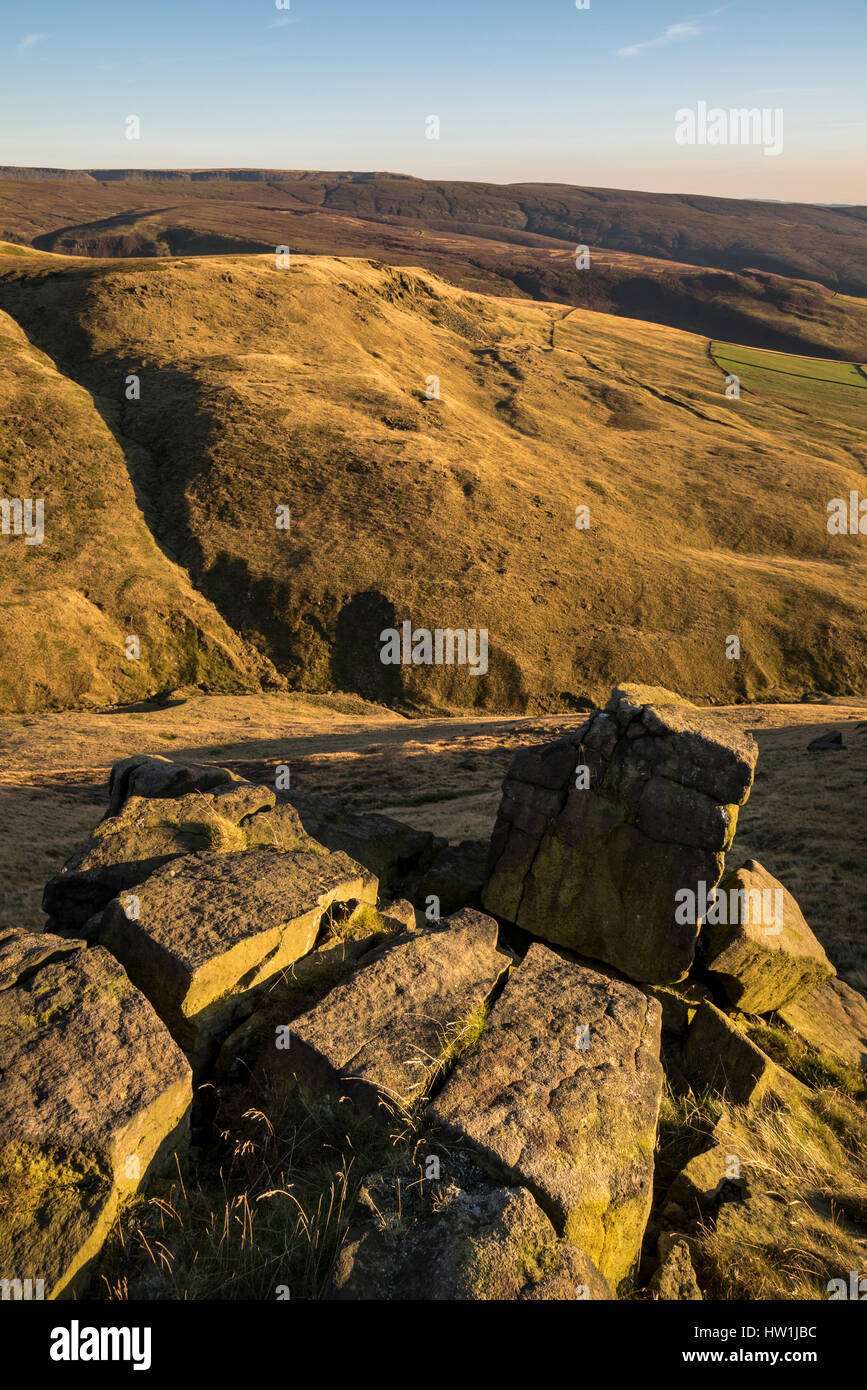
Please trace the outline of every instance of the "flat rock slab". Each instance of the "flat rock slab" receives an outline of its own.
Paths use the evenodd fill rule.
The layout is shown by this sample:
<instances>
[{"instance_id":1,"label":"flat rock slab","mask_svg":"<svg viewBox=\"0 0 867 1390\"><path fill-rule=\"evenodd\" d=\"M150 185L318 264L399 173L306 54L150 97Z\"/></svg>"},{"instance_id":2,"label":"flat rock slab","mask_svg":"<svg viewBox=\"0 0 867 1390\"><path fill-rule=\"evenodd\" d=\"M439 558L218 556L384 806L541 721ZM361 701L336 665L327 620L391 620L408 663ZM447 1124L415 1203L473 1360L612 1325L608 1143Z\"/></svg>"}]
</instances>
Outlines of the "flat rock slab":
<instances>
[{"instance_id":1,"label":"flat rock slab","mask_svg":"<svg viewBox=\"0 0 867 1390\"><path fill-rule=\"evenodd\" d=\"M867 1071L867 999L840 979L831 979L796 1001L787 1004L778 1010L780 1017L808 1043L819 1051L830 1055L846 1066Z\"/></svg>"},{"instance_id":2,"label":"flat rock slab","mask_svg":"<svg viewBox=\"0 0 867 1390\"><path fill-rule=\"evenodd\" d=\"M312 951L292 964L271 986L252 1014L226 1037L221 1046L214 1079L235 1081L255 1076L258 1083L268 1078L272 1085L286 1079L286 1064L283 1051L276 1048L276 1040L290 1022L318 1005L334 987L353 972L362 957L397 937L418 929L416 909L406 899L376 908L368 904L361 905L345 920L326 923Z\"/></svg>"},{"instance_id":3,"label":"flat rock slab","mask_svg":"<svg viewBox=\"0 0 867 1390\"><path fill-rule=\"evenodd\" d=\"M553 1225L525 1189L494 1185L464 1160L455 1162L456 1175L425 1183L420 1172L404 1176L403 1182L378 1176L366 1182L337 1261L328 1298L343 1300L523 1301L611 1299L614 1294L594 1264L581 1250L559 1239Z\"/></svg>"},{"instance_id":4,"label":"flat rock slab","mask_svg":"<svg viewBox=\"0 0 867 1390\"><path fill-rule=\"evenodd\" d=\"M127 797L117 814L103 819L83 846L47 884L43 896L43 910L51 916L53 924L65 930L77 930L116 895L140 883L170 859L200 851L223 852L261 846L269 841L266 826L273 819L276 796L269 788L238 781L207 792L197 791L168 798ZM295 833L288 842L284 833L277 848L308 848L310 841L293 809L281 808L282 818L294 818Z\"/></svg>"},{"instance_id":5,"label":"flat rock slab","mask_svg":"<svg viewBox=\"0 0 867 1390\"><path fill-rule=\"evenodd\" d=\"M665 691L630 686L617 688L607 706L575 732L553 744L518 752L509 770L491 844L488 881L482 895L483 907L534 935L611 964L632 978L646 983L673 983L685 977L692 962L701 916L683 909L682 893L692 893L697 908L702 889L709 892L719 881L736 828L738 809L749 796L757 753L755 741L718 718Z\"/></svg>"},{"instance_id":6,"label":"flat rock slab","mask_svg":"<svg viewBox=\"0 0 867 1390\"><path fill-rule=\"evenodd\" d=\"M468 1030L481 1025L483 1007L509 967L510 957L497 949L498 926L493 919L468 908L450 918L402 935L364 959L350 978L336 986L320 1004L292 1022L285 1058L287 1068L307 1086L352 1097L359 1109L385 1117L413 1106L466 1039Z\"/></svg>"},{"instance_id":7,"label":"flat rock slab","mask_svg":"<svg viewBox=\"0 0 867 1390\"><path fill-rule=\"evenodd\" d=\"M657 1001L630 985L564 959L538 943L532 945L496 1003L481 1041L463 1058L427 1113L447 1137L467 1142L492 1172L529 1188L561 1234L584 1250L614 1287L637 1261L651 1202L655 1134L664 1075L659 1059L661 1010Z\"/></svg>"},{"instance_id":8,"label":"flat rock slab","mask_svg":"<svg viewBox=\"0 0 867 1390\"><path fill-rule=\"evenodd\" d=\"M279 973L313 948L325 913L334 906L355 902L376 902L377 880L342 853L250 851L228 854L202 853L173 860L136 888L135 916L129 917L130 905L118 899L109 904L95 929L96 936L124 965L130 977L150 1000L197 1070L209 1061L221 1036L252 1010L260 994Z\"/></svg>"},{"instance_id":9,"label":"flat rock slab","mask_svg":"<svg viewBox=\"0 0 867 1390\"><path fill-rule=\"evenodd\" d=\"M118 963L105 951L52 936L13 931L0 935L0 1034L4 1040L0 1093L0 1268L16 1277L44 1280L46 1298L69 1292L104 1242L119 1196L135 1191L150 1172L160 1170L187 1141L192 1090L189 1064L148 1001L135 989Z\"/></svg>"}]
</instances>

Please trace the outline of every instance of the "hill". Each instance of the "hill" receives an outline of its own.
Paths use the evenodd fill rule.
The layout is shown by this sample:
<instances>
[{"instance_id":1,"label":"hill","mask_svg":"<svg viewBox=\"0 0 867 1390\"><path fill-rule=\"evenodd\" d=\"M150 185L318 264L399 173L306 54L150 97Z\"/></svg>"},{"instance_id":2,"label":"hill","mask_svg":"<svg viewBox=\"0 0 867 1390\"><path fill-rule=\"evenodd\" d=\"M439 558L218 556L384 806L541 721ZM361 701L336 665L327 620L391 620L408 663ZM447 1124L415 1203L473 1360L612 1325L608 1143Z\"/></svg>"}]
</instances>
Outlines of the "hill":
<instances>
[{"instance_id":1,"label":"hill","mask_svg":"<svg viewBox=\"0 0 867 1390\"><path fill-rule=\"evenodd\" d=\"M0 537L0 568L4 599L0 635L0 707L22 711L134 700L187 682L238 690L256 688L268 674L267 663L243 643L209 603L192 588L188 576L161 552L138 504L122 450L86 391L56 370L50 359L33 347L13 320L0 312L0 491L4 498L45 499L45 541L27 546L23 537ZM139 659L126 657L127 636L138 635L142 650Z\"/></svg>"},{"instance_id":2,"label":"hill","mask_svg":"<svg viewBox=\"0 0 867 1390\"><path fill-rule=\"evenodd\" d=\"M118 642L152 613L160 659L148 679L162 686L200 680L217 689L253 681L273 664L294 689L353 691L369 699L410 707L545 711L573 707L577 696L600 698L615 680L640 677L707 701L776 698L818 688L845 695L865 690L867 573L861 537L828 535L827 503L862 486L866 439L862 391L830 380L805 393L769 371L731 402L705 339L664 327L559 306L470 294L427 274L354 259L292 257L291 269L276 269L273 255L84 262L50 255L11 255L0 260L0 308L9 318L4 360L28 409L13 405L4 432L3 496L45 496L47 524L43 547L4 539L0 558L24 616L3 610L5 708L139 695ZM488 629L489 671L475 678L466 666L382 665L380 633L409 619L419 628ZM89 691L38 673L41 651L66 649L71 670L99 670ZM49 572L76 599L61 609L45 598ZM291 531L275 528L278 506L291 507ZM129 376L140 378L140 400L126 399ZM740 659L725 655L732 634L740 640ZM136 581L151 585L132 608Z\"/></svg>"},{"instance_id":3,"label":"hill","mask_svg":"<svg viewBox=\"0 0 867 1390\"><path fill-rule=\"evenodd\" d=\"M400 175L253 170L125 170L63 171L0 168L0 238L58 253L91 256L174 256L268 252L287 243L292 252L375 258L392 264L424 267L466 289L493 294L534 298L642 319L755 346L850 359L867 357L867 306L857 297L867 295L867 210L544 185L432 182ZM577 272L574 253L580 244L592 248L590 267Z\"/></svg>"}]
</instances>

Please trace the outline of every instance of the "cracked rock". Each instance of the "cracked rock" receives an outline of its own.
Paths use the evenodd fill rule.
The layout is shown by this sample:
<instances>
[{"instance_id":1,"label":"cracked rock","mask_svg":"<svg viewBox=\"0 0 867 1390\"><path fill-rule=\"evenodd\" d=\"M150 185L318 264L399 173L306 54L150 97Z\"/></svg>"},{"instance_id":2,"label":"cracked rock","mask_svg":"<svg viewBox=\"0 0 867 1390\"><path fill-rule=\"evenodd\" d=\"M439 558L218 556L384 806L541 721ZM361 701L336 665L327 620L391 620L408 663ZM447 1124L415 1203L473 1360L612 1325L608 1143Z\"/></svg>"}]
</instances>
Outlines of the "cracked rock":
<instances>
[{"instance_id":1,"label":"cracked rock","mask_svg":"<svg viewBox=\"0 0 867 1390\"><path fill-rule=\"evenodd\" d=\"M485 908L536 936L603 961L641 982L664 984L684 979L692 963L699 926L698 913L682 921L678 894L693 892L696 903L719 882L736 827L738 811L749 795L758 750L752 737L732 730L724 721L669 693L640 686L617 687L606 707L572 735L544 747L520 751L508 771L489 856L489 877L481 899Z\"/></svg>"},{"instance_id":2,"label":"cracked rock","mask_svg":"<svg viewBox=\"0 0 867 1390\"><path fill-rule=\"evenodd\" d=\"M638 1258L651 1203L654 1143L664 1073L659 1059L661 1010L658 1002L632 986L570 961L536 942L510 978L477 1045L466 1054L427 1113L448 1140L462 1140L494 1175L529 1188L563 1237L581 1247L614 1287L629 1271Z\"/></svg>"}]
</instances>

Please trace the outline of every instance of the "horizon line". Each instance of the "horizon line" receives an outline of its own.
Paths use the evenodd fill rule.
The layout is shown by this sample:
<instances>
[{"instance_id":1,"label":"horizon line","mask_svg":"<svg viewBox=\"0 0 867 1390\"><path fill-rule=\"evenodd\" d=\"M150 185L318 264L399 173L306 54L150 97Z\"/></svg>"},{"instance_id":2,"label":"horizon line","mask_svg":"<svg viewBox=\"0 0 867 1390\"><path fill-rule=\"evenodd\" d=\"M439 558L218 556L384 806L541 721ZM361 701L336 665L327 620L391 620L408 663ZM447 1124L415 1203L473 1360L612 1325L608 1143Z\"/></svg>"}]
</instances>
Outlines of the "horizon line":
<instances>
[{"instance_id":1,"label":"horizon line","mask_svg":"<svg viewBox=\"0 0 867 1390\"><path fill-rule=\"evenodd\" d=\"M98 178L98 174L165 174L170 175L221 174L249 174L253 173L305 175L316 174L369 178L388 177L426 184L478 184L501 188L541 187L583 189L625 193L633 192L662 197L703 197L725 201L767 203L778 206L799 205L833 208L852 208L866 205L858 202L819 200L804 198L773 199L747 195L687 192L597 184L585 184L563 181L525 179L507 182L478 178L448 178L434 179L390 169L327 169L308 167L285 168L262 165L199 165L167 166L163 165L66 166L0 164L0 180L17 171L48 175L69 173L87 175L96 182L112 181Z\"/></svg>"}]
</instances>

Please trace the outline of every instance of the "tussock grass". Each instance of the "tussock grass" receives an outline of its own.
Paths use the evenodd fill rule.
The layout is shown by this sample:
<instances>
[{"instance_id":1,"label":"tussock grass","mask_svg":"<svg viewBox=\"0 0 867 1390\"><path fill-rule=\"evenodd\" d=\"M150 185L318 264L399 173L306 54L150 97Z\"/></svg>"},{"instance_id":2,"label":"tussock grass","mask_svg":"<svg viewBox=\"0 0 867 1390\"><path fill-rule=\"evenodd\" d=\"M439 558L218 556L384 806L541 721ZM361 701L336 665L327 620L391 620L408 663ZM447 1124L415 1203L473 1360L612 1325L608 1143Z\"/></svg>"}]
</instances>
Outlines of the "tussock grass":
<instances>
[{"instance_id":1,"label":"tussock grass","mask_svg":"<svg viewBox=\"0 0 867 1390\"><path fill-rule=\"evenodd\" d=\"M369 1122L357 1121L348 1128L345 1114L296 1093L275 1102L269 1114L251 1106L232 1115L213 1155L191 1165L191 1172L157 1186L150 1197L137 1197L121 1210L92 1288L93 1296L110 1298L235 1299L320 1298L326 1290L334 1260L363 1177L372 1170L391 1167L405 1150L407 1138Z\"/></svg>"},{"instance_id":2,"label":"tussock grass","mask_svg":"<svg viewBox=\"0 0 867 1390\"><path fill-rule=\"evenodd\" d=\"M847 1067L833 1058L821 1053L801 1039L792 1029L765 1023L750 1022L746 1027L747 1035L776 1062L810 1087L835 1089L854 1098L867 1093L867 1079L863 1073Z\"/></svg>"},{"instance_id":3,"label":"tussock grass","mask_svg":"<svg viewBox=\"0 0 867 1390\"><path fill-rule=\"evenodd\" d=\"M803 1106L764 1110L748 1118L727 1108L722 1121L731 1126L733 1152L738 1154L747 1183L746 1201L720 1213L735 1214L733 1223L721 1215L701 1227L694 1247L707 1296L737 1299L826 1299L829 1281L867 1267L867 1116L837 1091L822 1090ZM846 1142L821 1117L830 1111L834 1112Z\"/></svg>"},{"instance_id":4,"label":"tussock grass","mask_svg":"<svg viewBox=\"0 0 867 1390\"><path fill-rule=\"evenodd\" d=\"M716 1142L740 1161L741 1183L726 1186L721 1204L701 1219L688 1212L684 1230L705 1298L733 1300L827 1298L829 1281L867 1268L867 1115L857 1093L851 1093L854 1077L804 1045L790 1032L757 1024L750 1029L759 1044L776 1043L776 1060L814 1087L806 1100L771 1100L760 1106L736 1106L709 1090L679 1094L666 1084L660 1110L655 1177L654 1219L666 1228L663 1211L669 1184L690 1159Z\"/></svg>"}]
</instances>

